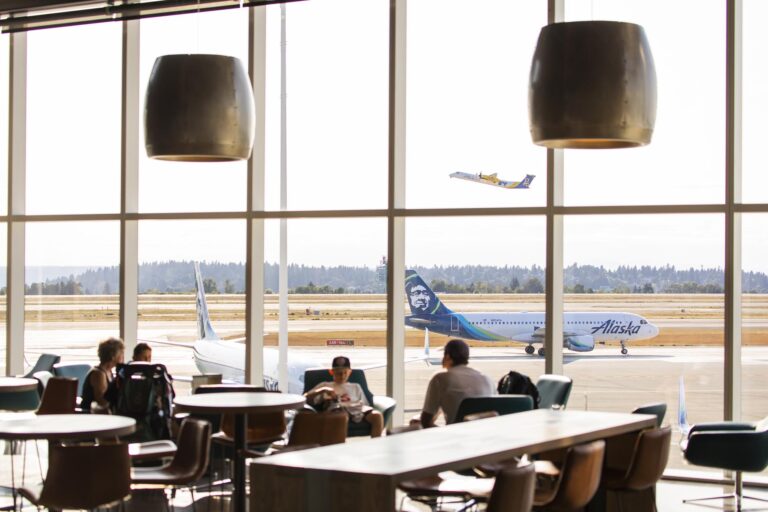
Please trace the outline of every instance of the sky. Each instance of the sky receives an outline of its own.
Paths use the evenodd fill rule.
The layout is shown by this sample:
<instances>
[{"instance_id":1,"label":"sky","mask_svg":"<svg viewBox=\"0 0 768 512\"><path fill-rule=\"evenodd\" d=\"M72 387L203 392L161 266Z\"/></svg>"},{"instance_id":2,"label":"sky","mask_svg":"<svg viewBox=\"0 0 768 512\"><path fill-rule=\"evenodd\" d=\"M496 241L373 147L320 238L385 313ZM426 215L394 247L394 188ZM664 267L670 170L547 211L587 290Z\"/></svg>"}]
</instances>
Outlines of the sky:
<instances>
[{"instance_id":1,"label":"sky","mask_svg":"<svg viewBox=\"0 0 768 512\"><path fill-rule=\"evenodd\" d=\"M527 85L530 62L540 27L546 22L546 1L485 0L470 7L460 0L412 0L408 12L406 181L408 207L544 206L546 189L545 150L532 144L528 130ZM567 0L566 20L604 19L637 22L644 26L653 51L658 79L657 123L652 143L644 148L608 151L565 150L565 200L567 205L701 203L721 202L724 194L724 3L718 0ZM315 0L288 4L288 209L386 208L388 1ZM29 214L119 212L120 24L106 24L39 31L29 33L29 79L27 209ZM723 266L723 219L715 215L573 216L565 221L565 263L605 265L671 265L684 268ZM454 264L531 265L544 263L544 221L540 217L412 219L406 222L407 265ZM192 164L151 161L143 153L140 162L140 211L235 211L245 209L245 163ZM168 53L223 53L246 59L247 11L234 10L154 19L142 23L141 95L156 57ZM385 219L290 220L289 225L289 262L310 265L375 265L386 252ZM243 261L245 257L244 221L146 221L140 227L140 260L145 261L176 259ZM768 9L765 2L745 0L744 85L744 201L768 203L761 151L768 44L759 23ZM27 235L28 265L112 265L120 261L116 222L30 224ZM265 195L268 209L279 209L279 7L268 7L267 172ZM768 242L763 232L768 215L752 214L744 216L744 269L768 271ZM530 190L503 190L448 178L453 171L496 173L507 179L520 179L527 173L537 175ZM278 221L267 222L266 260L278 260ZM680 23L695 11L696 23L687 23L685 37L680 37Z\"/></svg>"}]
</instances>

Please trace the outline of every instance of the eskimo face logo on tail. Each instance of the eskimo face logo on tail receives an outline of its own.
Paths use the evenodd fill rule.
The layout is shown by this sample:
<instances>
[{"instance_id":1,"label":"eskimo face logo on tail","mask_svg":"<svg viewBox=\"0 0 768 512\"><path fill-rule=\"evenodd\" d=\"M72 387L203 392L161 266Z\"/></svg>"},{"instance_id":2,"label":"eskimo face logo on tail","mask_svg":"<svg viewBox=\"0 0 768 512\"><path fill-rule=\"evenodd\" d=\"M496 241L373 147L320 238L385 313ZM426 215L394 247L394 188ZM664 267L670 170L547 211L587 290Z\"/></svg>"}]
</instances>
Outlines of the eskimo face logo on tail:
<instances>
[{"instance_id":1,"label":"eskimo face logo on tail","mask_svg":"<svg viewBox=\"0 0 768 512\"><path fill-rule=\"evenodd\" d=\"M419 283L416 283L407 290L409 302L413 313L428 313L432 300L429 292L425 286Z\"/></svg>"},{"instance_id":2,"label":"eskimo face logo on tail","mask_svg":"<svg viewBox=\"0 0 768 512\"><path fill-rule=\"evenodd\" d=\"M632 321L625 325L620 324L616 320L607 320L600 325L592 328L592 334L619 334L636 335L640 331L641 325L634 325Z\"/></svg>"}]
</instances>

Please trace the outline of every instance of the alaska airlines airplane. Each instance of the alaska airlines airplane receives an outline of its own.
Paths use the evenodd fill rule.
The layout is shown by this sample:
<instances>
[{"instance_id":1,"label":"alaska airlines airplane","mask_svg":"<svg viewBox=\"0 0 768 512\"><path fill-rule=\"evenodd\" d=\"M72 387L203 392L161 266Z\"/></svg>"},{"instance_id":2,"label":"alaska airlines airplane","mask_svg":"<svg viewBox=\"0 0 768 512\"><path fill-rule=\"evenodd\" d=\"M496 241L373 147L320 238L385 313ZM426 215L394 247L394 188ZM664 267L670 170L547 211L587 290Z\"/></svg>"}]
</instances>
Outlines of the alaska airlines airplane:
<instances>
[{"instance_id":1,"label":"alaska airlines airplane","mask_svg":"<svg viewBox=\"0 0 768 512\"><path fill-rule=\"evenodd\" d=\"M529 174L521 181L508 181L498 178L496 173L488 175L481 173L473 174L462 172L455 172L449 175L452 178L456 178L508 189L528 189L535 176Z\"/></svg>"},{"instance_id":2,"label":"alaska airlines airplane","mask_svg":"<svg viewBox=\"0 0 768 512\"><path fill-rule=\"evenodd\" d=\"M508 341L527 343L525 350L530 356L535 350L532 344L543 343L545 334L545 314L524 312L518 313L493 312L485 313L456 313L447 308L415 271L407 269L405 283L411 314L405 318L406 325L448 336L487 342ZM659 329L637 314L616 312L576 312L564 314L563 347L580 353L593 350L596 342L619 341L622 354L627 354L626 342L652 338L658 335ZM544 347L538 349L538 355L544 355Z\"/></svg>"}]
</instances>

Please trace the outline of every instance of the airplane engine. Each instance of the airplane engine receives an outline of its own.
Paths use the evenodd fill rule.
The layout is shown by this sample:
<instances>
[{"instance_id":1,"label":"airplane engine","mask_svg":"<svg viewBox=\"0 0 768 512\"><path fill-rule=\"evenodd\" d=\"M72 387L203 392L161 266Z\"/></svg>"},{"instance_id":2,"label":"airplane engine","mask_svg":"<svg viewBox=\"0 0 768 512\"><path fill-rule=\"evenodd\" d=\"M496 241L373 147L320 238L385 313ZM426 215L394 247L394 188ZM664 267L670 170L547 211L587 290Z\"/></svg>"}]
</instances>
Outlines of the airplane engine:
<instances>
[{"instance_id":1,"label":"airplane engine","mask_svg":"<svg viewBox=\"0 0 768 512\"><path fill-rule=\"evenodd\" d=\"M592 351L594 348L594 338L589 335L576 335L574 336L568 336L564 338L564 346L570 350L578 352L583 352Z\"/></svg>"}]
</instances>

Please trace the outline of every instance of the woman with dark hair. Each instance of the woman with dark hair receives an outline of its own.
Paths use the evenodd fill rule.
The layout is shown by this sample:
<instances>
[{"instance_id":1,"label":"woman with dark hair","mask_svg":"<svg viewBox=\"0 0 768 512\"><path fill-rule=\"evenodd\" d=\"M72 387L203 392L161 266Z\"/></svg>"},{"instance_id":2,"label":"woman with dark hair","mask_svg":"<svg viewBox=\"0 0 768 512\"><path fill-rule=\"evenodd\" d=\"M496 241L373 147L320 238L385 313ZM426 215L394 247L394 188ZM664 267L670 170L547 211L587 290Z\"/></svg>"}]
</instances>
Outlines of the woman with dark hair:
<instances>
[{"instance_id":1,"label":"woman with dark hair","mask_svg":"<svg viewBox=\"0 0 768 512\"><path fill-rule=\"evenodd\" d=\"M101 342L98 347L98 355L100 363L89 371L83 384L81 408L88 412L108 412L110 405L107 395L110 384L113 379L113 369L119 364L123 363L124 351L124 344L119 338L110 338Z\"/></svg>"}]
</instances>

